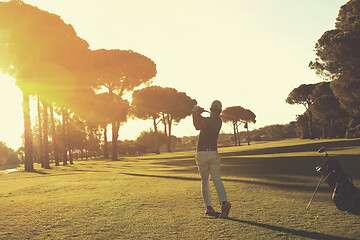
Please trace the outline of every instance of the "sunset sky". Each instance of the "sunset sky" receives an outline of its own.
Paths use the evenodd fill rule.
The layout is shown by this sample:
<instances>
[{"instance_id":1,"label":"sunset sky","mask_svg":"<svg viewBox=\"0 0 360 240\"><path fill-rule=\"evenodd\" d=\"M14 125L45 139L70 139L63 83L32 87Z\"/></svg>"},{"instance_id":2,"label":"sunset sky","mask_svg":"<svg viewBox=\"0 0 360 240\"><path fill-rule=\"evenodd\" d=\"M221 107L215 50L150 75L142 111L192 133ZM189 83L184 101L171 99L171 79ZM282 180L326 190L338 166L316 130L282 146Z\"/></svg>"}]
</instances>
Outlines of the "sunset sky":
<instances>
[{"instance_id":1,"label":"sunset sky","mask_svg":"<svg viewBox=\"0 0 360 240\"><path fill-rule=\"evenodd\" d=\"M100 1L86 0L25 0L24 2L58 15L67 23L73 25L78 35L89 43L91 49L119 49L136 51L152 59L157 65L157 75L153 80L153 85L175 88L198 101L199 105L208 109L213 100L218 99L223 103L223 108L239 105L256 113L256 124L249 125L250 130L273 124L284 124L295 120L297 114L303 114L305 107L285 104L285 99L294 88L304 83L315 83L322 80L308 67L309 62L315 58L313 50L316 42L324 32L333 28L340 7L348 1L342 0L213 0L104 0ZM5 142L10 147L17 149L21 144L21 135L23 131L23 119L21 105L22 97L13 80L0 73L0 140ZM148 130L152 125L151 121L131 120L120 128L120 139L134 139L144 130ZM179 137L198 134L192 126L191 118L189 117L173 128L173 134ZM231 127L224 124L222 131L231 133ZM32 114L37 113L33 107Z\"/></svg>"}]
</instances>

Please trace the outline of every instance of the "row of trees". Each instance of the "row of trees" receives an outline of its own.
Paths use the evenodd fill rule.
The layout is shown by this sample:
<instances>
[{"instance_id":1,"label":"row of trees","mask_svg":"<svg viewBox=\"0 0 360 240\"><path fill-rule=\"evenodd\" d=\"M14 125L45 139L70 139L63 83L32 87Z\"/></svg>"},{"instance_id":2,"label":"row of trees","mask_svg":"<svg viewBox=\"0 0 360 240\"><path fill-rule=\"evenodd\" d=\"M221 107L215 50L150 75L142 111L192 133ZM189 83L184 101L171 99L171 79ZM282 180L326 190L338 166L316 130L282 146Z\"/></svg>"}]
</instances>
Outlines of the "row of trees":
<instances>
[{"instance_id":1,"label":"row of trees","mask_svg":"<svg viewBox=\"0 0 360 240\"><path fill-rule=\"evenodd\" d=\"M291 92L286 100L287 103L292 104L303 104L306 110L304 114L297 116L297 125L299 130L299 136L303 138L326 138L345 137L348 124L350 119L350 115L346 111L341 105L338 98L334 94L330 87L330 82L323 82L315 84L303 84L296 88Z\"/></svg>"},{"instance_id":2,"label":"row of trees","mask_svg":"<svg viewBox=\"0 0 360 240\"><path fill-rule=\"evenodd\" d=\"M112 157L115 161L117 157L117 141L120 124L126 120L129 112L129 103L122 98L124 94L143 84L148 84L156 74L156 65L152 60L138 53L116 49L110 50L103 49L97 50L90 50L87 42L79 37L71 25L65 24L60 17L19 1L12 1L8 2L0 2L0 70L15 78L17 84L23 93L25 153L25 168L28 172L33 170L33 135L31 127L29 100L30 95L37 96L42 113L39 117L39 140L42 144L43 167L49 168L49 159L48 138L52 138L55 159L61 155L65 165L72 152L69 143L69 133L71 129L69 121L74 114L86 120L87 126L96 125L105 128L110 123L112 127ZM62 137L58 139L54 114L55 110L62 116ZM49 137L49 117L51 121L52 133ZM103 90L104 94L96 94L96 90Z\"/></svg>"},{"instance_id":3,"label":"row of trees","mask_svg":"<svg viewBox=\"0 0 360 240\"><path fill-rule=\"evenodd\" d=\"M5 143L4 142L0 142L0 168L1 170L1 165L7 165L7 166L11 165L15 165L19 163L17 153L12 149L7 147Z\"/></svg>"},{"instance_id":4,"label":"row of trees","mask_svg":"<svg viewBox=\"0 0 360 240\"><path fill-rule=\"evenodd\" d=\"M359 135L360 123L360 52L360 0L351 0L342 6L336 20L335 29L326 31L317 42L315 46L316 59L310 62L309 67L326 81L315 84L303 84L293 90L285 101L290 104L300 104L304 105L306 109L305 113L297 117L297 126L302 129L301 133L301 137L306 138L313 138L318 137L329 138Z\"/></svg>"},{"instance_id":5,"label":"row of trees","mask_svg":"<svg viewBox=\"0 0 360 240\"><path fill-rule=\"evenodd\" d=\"M153 120L154 131L142 133L136 141L148 147L150 141L154 152L159 153L164 140L167 151L171 151L173 141L177 140L171 135L172 127L191 114L191 109L197 102L185 94L174 89L150 85L156 74L156 64L149 58L133 51L114 49L108 50L104 49L90 50L87 42L79 37L72 26L63 22L60 17L24 3L19 0L14 0L7 2L0 2L0 70L16 79L16 83L23 93L25 171L33 171L33 157L35 156L44 168L50 168L50 158L54 159L56 165L72 163L74 153L85 156L100 149L105 158L109 157L107 133L108 125L111 125L111 159L117 160L119 150L118 139L120 126L127 121L129 117ZM241 123L255 122L255 116L252 112L241 107L225 109L224 121L232 124L234 128L235 144L240 143L238 127ZM37 124L32 126L30 118L30 96L37 97ZM124 99L124 94L132 92L132 103ZM163 133L157 129L161 122L163 126ZM134 88L148 86L135 91Z\"/></svg>"},{"instance_id":6,"label":"row of trees","mask_svg":"<svg viewBox=\"0 0 360 240\"><path fill-rule=\"evenodd\" d=\"M34 143L37 147L36 156L44 168L50 168L50 155L54 159L56 165L72 163L74 150L90 152L98 150L101 145L105 158L110 155L108 151L107 128L109 124L112 130L111 149L111 160L117 160L118 152L118 140L120 126L130 117L137 117L143 119L151 118L154 122L154 131L156 135L156 152L158 152L162 142L162 133L158 134L157 125L161 122L164 126L164 132L167 151L171 151L172 139L171 133L173 124L177 124L191 113L192 106L196 104L196 100L190 98L184 93L172 88L164 88L156 86L149 87L152 78L156 77L156 64L150 59L138 53L128 50L110 49L90 50L87 42L79 37L72 26L63 22L60 17L24 3L19 0L15 0L8 2L0 2L0 70L16 79L16 83L23 93L25 171L33 171ZM35 127L31 124L29 102L31 96L37 96L37 123ZM131 104L123 98L125 94L133 91L133 101ZM135 87L149 86L134 92ZM99 143L102 135L103 143Z\"/></svg>"}]
</instances>

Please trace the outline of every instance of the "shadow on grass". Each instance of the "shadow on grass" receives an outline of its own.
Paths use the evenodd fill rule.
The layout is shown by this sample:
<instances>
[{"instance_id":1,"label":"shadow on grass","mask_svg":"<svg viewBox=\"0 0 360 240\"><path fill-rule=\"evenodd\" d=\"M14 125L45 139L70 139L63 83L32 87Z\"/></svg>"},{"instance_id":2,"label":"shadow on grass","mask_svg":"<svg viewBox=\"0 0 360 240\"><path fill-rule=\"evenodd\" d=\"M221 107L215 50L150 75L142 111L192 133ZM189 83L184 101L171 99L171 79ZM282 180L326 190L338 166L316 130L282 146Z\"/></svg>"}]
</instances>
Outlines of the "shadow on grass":
<instances>
[{"instance_id":1,"label":"shadow on grass","mask_svg":"<svg viewBox=\"0 0 360 240\"><path fill-rule=\"evenodd\" d=\"M155 175L142 174L130 173L120 173L122 174L131 176L144 177L162 178L169 179L183 180L190 181L200 181L200 178L181 177L179 176L171 176Z\"/></svg>"},{"instance_id":2,"label":"shadow on grass","mask_svg":"<svg viewBox=\"0 0 360 240\"><path fill-rule=\"evenodd\" d=\"M49 172L44 172L40 170L26 171L25 170L21 172L23 172L34 173L42 175L47 175L52 173Z\"/></svg>"},{"instance_id":3,"label":"shadow on grass","mask_svg":"<svg viewBox=\"0 0 360 240\"><path fill-rule=\"evenodd\" d=\"M234 152L234 155L221 155L221 171L224 176L247 177L267 178L272 179L271 176L275 177L278 175L288 175L304 177L321 177L316 171L316 166L322 165L326 160L322 155L316 156L272 156L270 155L266 157L260 156L258 157L254 155L250 157L237 155ZM360 178L360 171L357 170L360 166L359 155L341 155L336 157L346 173L354 179ZM165 161L162 160L152 164L158 165L182 167L173 171L180 171L184 173L194 173L195 171L196 164L194 159L179 159L175 160ZM287 180L292 181L292 179L288 179Z\"/></svg>"},{"instance_id":4,"label":"shadow on grass","mask_svg":"<svg viewBox=\"0 0 360 240\"><path fill-rule=\"evenodd\" d=\"M335 240L351 240L355 238L348 238L335 236L321 233L304 231L305 230L299 230L283 227L266 224L254 222L253 221L241 220L233 218L227 218L227 221L228 220L241 223L263 228L283 233L291 234L296 236L320 240L326 240L330 239Z\"/></svg>"},{"instance_id":5,"label":"shadow on grass","mask_svg":"<svg viewBox=\"0 0 360 240\"><path fill-rule=\"evenodd\" d=\"M78 169L74 169L69 171L80 172L85 172L100 173L100 172L103 173L108 172L110 171L96 170L92 170Z\"/></svg>"},{"instance_id":6,"label":"shadow on grass","mask_svg":"<svg viewBox=\"0 0 360 240\"><path fill-rule=\"evenodd\" d=\"M225 158L227 157L222 158L222 163L221 170L225 175L232 176L255 177L284 175L312 177L321 176L315 171L316 166L322 165L325 161L325 157L305 156L294 156L292 157L257 157ZM360 178L360 171L358 171L360 166L359 155L345 155L341 156L337 156L336 158L345 172L354 179Z\"/></svg>"},{"instance_id":7,"label":"shadow on grass","mask_svg":"<svg viewBox=\"0 0 360 240\"><path fill-rule=\"evenodd\" d=\"M293 145L291 146L273 147L243 151L242 152L240 147L239 151L233 152L223 153L222 156L236 156L248 155L271 154L285 153L298 152L316 152L319 148L324 147L329 151L343 149L347 147L358 146L360 145L360 140L358 139L354 139L356 140L346 140L330 142L322 142L312 143Z\"/></svg>"},{"instance_id":8,"label":"shadow on grass","mask_svg":"<svg viewBox=\"0 0 360 240\"><path fill-rule=\"evenodd\" d=\"M301 185L287 184L275 183L271 182L259 181L244 180L236 179L230 179L222 178L223 183L224 182L234 182L250 184L266 186L271 187L277 187L277 188L293 190L299 191L310 192L314 191L315 186L307 186ZM184 177L176 176L155 175L151 174L147 174L127 173L120 173L122 174L131 176L142 177L162 178L167 179L183 180L188 181L201 181L201 179L199 178ZM329 188L327 185L323 184L324 185L320 187L317 192L322 192L326 193L329 192L330 194Z\"/></svg>"}]
</instances>

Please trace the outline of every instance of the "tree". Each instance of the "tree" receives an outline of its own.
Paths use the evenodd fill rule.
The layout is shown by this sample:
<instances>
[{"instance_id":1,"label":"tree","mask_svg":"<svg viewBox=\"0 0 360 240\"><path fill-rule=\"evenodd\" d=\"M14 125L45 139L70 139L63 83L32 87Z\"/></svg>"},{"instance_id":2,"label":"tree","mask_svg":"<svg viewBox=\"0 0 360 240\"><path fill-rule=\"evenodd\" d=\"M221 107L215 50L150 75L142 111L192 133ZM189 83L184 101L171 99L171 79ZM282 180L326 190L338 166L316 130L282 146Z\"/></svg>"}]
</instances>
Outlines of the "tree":
<instances>
[{"instance_id":1,"label":"tree","mask_svg":"<svg viewBox=\"0 0 360 240\"><path fill-rule=\"evenodd\" d=\"M62 148L61 150L62 152L62 156L63 166L66 166L68 163L68 153L67 155L68 149L68 131L67 125L68 123L69 113L67 110L63 109L61 109L62 121L61 130L62 128L62 140L61 144Z\"/></svg>"},{"instance_id":2,"label":"tree","mask_svg":"<svg viewBox=\"0 0 360 240\"><path fill-rule=\"evenodd\" d=\"M24 143L25 161L24 166L25 164L25 171L29 172L34 171L33 160L33 140L31 126L30 113L29 98L29 94L27 94L24 90L23 92L23 104L24 126Z\"/></svg>"},{"instance_id":3,"label":"tree","mask_svg":"<svg viewBox=\"0 0 360 240\"><path fill-rule=\"evenodd\" d=\"M115 105L125 103L121 98L125 92L129 92L142 84L147 84L156 74L156 65L152 60L138 53L132 51L118 50L110 50L101 49L93 51L94 67L93 75L97 81L95 86L99 89L103 88L107 89L110 97ZM120 115L115 113L111 116L112 134L112 160L117 161L117 141L120 124L123 119L119 120L115 118Z\"/></svg>"},{"instance_id":4,"label":"tree","mask_svg":"<svg viewBox=\"0 0 360 240\"><path fill-rule=\"evenodd\" d=\"M360 115L360 95L358 94L360 91L360 10L360 0L351 0L342 6L336 20L335 29L330 30L325 32L317 42L315 46L315 52L317 56L315 60L310 62L309 66L318 74L326 80L332 81L330 86L334 94L338 99L344 109L355 119ZM350 121L354 122L358 121Z\"/></svg>"},{"instance_id":5,"label":"tree","mask_svg":"<svg viewBox=\"0 0 360 240\"><path fill-rule=\"evenodd\" d=\"M192 107L197 104L196 100L192 99L183 92L179 92L173 88L164 88L157 86L152 86L133 92L133 100L132 104L133 114L138 117L144 119L152 118L154 125L154 131L157 132L157 120L159 117L164 126L164 131L166 138L167 151L171 153L171 137L172 125L173 123L177 124L183 119L190 115Z\"/></svg>"},{"instance_id":6,"label":"tree","mask_svg":"<svg viewBox=\"0 0 360 240\"><path fill-rule=\"evenodd\" d=\"M241 113L245 111L245 110L243 107L239 106L233 106L227 108L222 111L221 117L225 123L231 123L234 133L234 144L235 146L239 145L240 146L241 145L240 141L239 130L238 128L241 123L240 118Z\"/></svg>"},{"instance_id":7,"label":"tree","mask_svg":"<svg viewBox=\"0 0 360 240\"><path fill-rule=\"evenodd\" d=\"M32 154L32 143L31 124L29 115L30 107L28 106L29 100L29 96L37 94L42 96L47 102L50 98L57 97L57 101L72 92L68 89L60 92L58 86L72 86L68 84L64 84L63 80L72 81L72 79L84 79L84 73L86 73L86 65L83 59L90 59L83 56L89 53L87 42L77 36L75 31L72 26L64 23L60 17L19 1L0 2L0 27L1 35L0 48L1 52L0 61L0 70L9 74L17 80L17 84L23 92L23 96L25 148L25 171L33 171Z\"/></svg>"},{"instance_id":8,"label":"tree","mask_svg":"<svg viewBox=\"0 0 360 240\"><path fill-rule=\"evenodd\" d=\"M15 151L10 148L7 147L5 143L0 141L0 166L3 165L7 164L8 165L17 165L19 162L19 160Z\"/></svg>"},{"instance_id":9,"label":"tree","mask_svg":"<svg viewBox=\"0 0 360 240\"><path fill-rule=\"evenodd\" d=\"M288 124L281 125L279 124L270 125L251 131L252 136L254 141L258 141L265 140L267 141L272 140L281 140L291 138L295 138L297 137L296 130L296 124L295 122L291 122Z\"/></svg>"},{"instance_id":10,"label":"tree","mask_svg":"<svg viewBox=\"0 0 360 240\"><path fill-rule=\"evenodd\" d=\"M255 114L251 111L240 106L231 106L233 107L228 107L223 110L221 116L221 117L225 123L231 123L232 126L234 131L234 144L235 146L239 145L240 147L240 141L239 128L238 130L239 125L243 123L245 127L250 122L254 123L256 122L255 118L256 118ZM249 141L248 139L248 144L250 144ZM248 138L249 140L249 135Z\"/></svg>"},{"instance_id":11,"label":"tree","mask_svg":"<svg viewBox=\"0 0 360 240\"><path fill-rule=\"evenodd\" d=\"M286 103L291 104L302 104L305 108L308 116L309 138L313 138L312 112L310 108L314 100L312 93L316 86L316 84L303 84L298 87L292 90L288 96L286 100Z\"/></svg>"},{"instance_id":12,"label":"tree","mask_svg":"<svg viewBox=\"0 0 360 240\"><path fill-rule=\"evenodd\" d=\"M127 121L130 106L128 101L127 100L123 100L120 96L116 95L112 96L113 101L111 105L113 106L112 115L112 120L113 118L112 125L112 160L115 161L117 160L118 148L117 141L119 134L119 129L121 124Z\"/></svg>"},{"instance_id":13,"label":"tree","mask_svg":"<svg viewBox=\"0 0 360 240\"><path fill-rule=\"evenodd\" d=\"M315 99L311 107L311 110L314 116L314 118L318 120L321 126L321 129L319 129L323 138L327 138L328 137L332 138L338 136L344 136L346 131L345 127L348 119L348 115L344 109L342 108L338 99L333 93L330 87L330 82L322 82L318 83L312 93L312 98Z\"/></svg>"},{"instance_id":14,"label":"tree","mask_svg":"<svg viewBox=\"0 0 360 240\"><path fill-rule=\"evenodd\" d=\"M60 165L59 152L58 140L56 132L56 126L55 122L54 113L53 105L50 105L50 112L51 128L51 132L52 144L53 154L55 162L55 166L59 166Z\"/></svg>"},{"instance_id":15,"label":"tree","mask_svg":"<svg viewBox=\"0 0 360 240\"><path fill-rule=\"evenodd\" d=\"M161 107L163 103L163 99L161 99L161 93L163 90L163 88L159 86L151 86L134 91L132 95L131 112L132 115L140 119L146 120L147 119L153 119L154 134L155 138L154 139L155 150L154 151L158 154L160 154L160 145L158 137L158 130L157 126L161 121L161 117L160 113L161 111Z\"/></svg>"},{"instance_id":16,"label":"tree","mask_svg":"<svg viewBox=\"0 0 360 240\"><path fill-rule=\"evenodd\" d=\"M105 158L109 157L108 149L107 132L107 126L111 123L112 111L113 113L112 99L109 94L110 93L103 93L97 94L93 93L89 94L85 97L82 97L81 99L82 104L79 104L79 110L76 110L78 116L85 120L87 126L98 127L103 129L103 154Z\"/></svg>"},{"instance_id":17,"label":"tree","mask_svg":"<svg viewBox=\"0 0 360 240\"><path fill-rule=\"evenodd\" d=\"M38 131L39 149L39 159L38 159L41 164L42 167L44 167L44 156L43 139L42 122L41 112L40 98L41 97L37 96L37 104L38 122Z\"/></svg>"},{"instance_id":18,"label":"tree","mask_svg":"<svg viewBox=\"0 0 360 240\"><path fill-rule=\"evenodd\" d=\"M146 120L147 119L152 119L153 121L154 132L157 133L157 126L160 122L159 120L162 106L165 100L162 97L164 88L157 86L151 86L134 91L132 95L131 111L134 116L140 119Z\"/></svg>"},{"instance_id":19,"label":"tree","mask_svg":"<svg viewBox=\"0 0 360 240\"><path fill-rule=\"evenodd\" d=\"M179 92L173 88L165 88L158 86L152 86L140 89L133 92L132 113L135 117L142 119L153 119L154 133L158 132L157 126L161 121L164 125L164 132L166 137L167 151L171 152L171 132L173 123L177 124L183 119L191 114L191 109L197 102L189 97L184 92ZM156 148L156 153L160 153L160 144L157 139L155 142Z\"/></svg>"},{"instance_id":20,"label":"tree","mask_svg":"<svg viewBox=\"0 0 360 240\"><path fill-rule=\"evenodd\" d=\"M165 134L161 132L155 132L151 130L149 131L145 131L141 132L140 136L136 139L136 142L141 146L143 146L145 151L147 152L151 152L158 153L159 149L158 148L166 143L165 137L166 138Z\"/></svg>"}]
</instances>

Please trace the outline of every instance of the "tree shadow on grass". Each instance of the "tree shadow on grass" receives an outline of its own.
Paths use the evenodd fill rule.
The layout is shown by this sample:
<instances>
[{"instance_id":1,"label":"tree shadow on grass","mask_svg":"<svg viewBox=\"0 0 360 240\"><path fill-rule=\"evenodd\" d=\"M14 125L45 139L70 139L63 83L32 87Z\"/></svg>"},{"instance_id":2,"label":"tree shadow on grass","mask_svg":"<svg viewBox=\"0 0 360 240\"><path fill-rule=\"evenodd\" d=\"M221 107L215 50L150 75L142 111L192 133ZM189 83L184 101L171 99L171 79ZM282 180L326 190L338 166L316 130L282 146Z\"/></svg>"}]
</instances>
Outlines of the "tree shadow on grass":
<instances>
[{"instance_id":1,"label":"tree shadow on grass","mask_svg":"<svg viewBox=\"0 0 360 240\"><path fill-rule=\"evenodd\" d=\"M335 240L351 240L355 238L351 238L341 237L320 233L316 232L310 232L302 230L298 230L284 227L276 226L268 224L261 223L250 221L245 220L241 220L229 217L227 220L250 225L267 229L283 233L285 233L301 237L320 240L326 240L330 239Z\"/></svg>"},{"instance_id":2,"label":"tree shadow on grass","mask_svg":"<svg viewBox=\"0 0 360 240\"><path fill-rule=\"evenodd\" d=\"M108 172L110 171L98 170L93 170L79 169L74 169L69 171L80 172L86 172L97 173L101 173L99 172L103 173Z\"/></svg>"},{"instance_id":3,"label":"tree shadow on grass","mask_svg":"<svg viewBox=\"0 0 360 240\"><path fill-rule=\"evenodd\" d=\"M52 173L49 172L45 172L41 170L26 171L25 170L21 172L23 172L34 173L42 175L47 175Z\"/></svg>"},{"instance_id":4,"label":"tree shadow on grass","mask_svg":"<svg viewBox=\"0 0 360 240\"><path fill-rule=\"evenodd\" d=\"M234 182L250 184L266 186L271 187L275 187L285 189L294 190L298 191L311 192L313 191L315 187L313 186L296 185L292 184L278 183L262 181L245 180L241 179L232 179L222 178L223 183L224 182ZM120 173L122 174L131 176L142 177L162 178L167 179L183 180L188 181L196 181L200 182L201 180L199 176L199 178L195 177L194 178L190 177L172 176L162 175L147 174L129 173ZM319 188L317 192L323 192L325 193L329 192L329 187L324 185Z\"/></svg>"},{"instance_id":5,"label":"tree shadow on grass","mask_svg":"<svg viewBox=\"0 0 360 240\"><path fill-rule=\"evenodd\" d=\"M129 173L120 173L122 174L131 176L144 177L162 178L169 179L183 180L190 181L200 181L200 178L183 177L177 176L171 176L159 175L145 174Z\"/></svg>"},{"instance_id":6,"label":"tree shadow on grass","mask_svg":"<svg viewBox=\"0 0 360 240\"><path fill-rule=\"evenodd\" d=\"M281 176L285 175L289 176L308 177L321 177L316 171L316 166L322 165L326 159L322 156L274 156L270 155L265 157L261 156L239 156L233 155L229 156L221 156L221 171L223 176L245 177L266 178L276 180L277 176ZM346 173L354 179L360 178L360 171L357 170L360 166L359 155L341 155L336 157ZM175 169L172 171L176 172L180 171L184 173L196 173L196 164L194 159L190 159L186 160L184 159L174 160L176 159L169 161L160 161L152 164L168 166L179 167L182 169ZM293 179L285 179L285 181L293 181Z\"/></svg>"},{"instance_id":7,"label":"tree shadow on grass","mask_svg":"<svg viewBox=\"0 0 360 240\"><path fill-rule=\"evenodd\" d=\"M329 151L342 149L352 147L356 147L360 145L360 139L355 139L353 140L348 140L329 142L321 142L302 144L287 146L275 147L271 147L259 149L255 149L243 151L239 147L239 151L233 152L229 152L221 154L223 156L239 156L248 155L271 154L285 153L300 152L316 152L319 148L324 147Z\"/></svg>"},{"instance_id":8,"label":"tree shadow on grass","mask_svg":"<svg viewBox=\"0 0 360 240\"><path fill-rule=\"evenodd\" d=\"M230 158L224 157L222 160L221 170L225 175L230 176L253 177L260 177L271 178L271 176L284 175L289 175L303 177L312 177L321 176L316 171L316 166L322 165L327 160L323 157L307 156L270 157L248 157L244 156L239 158ZM360 166L359 155L348 155L344 156L337 156L336 158L345 172L354 179L360 178L360 171L358 171Z\"/></svg>"},{"instance_id":9,"label":"tree shadow on grass","mask_svg":"<svg viewBox=\"0 0 360 240\"><path fill-rule=\"evenodd\" d=\"M321 147L325 146L328 151L344 149L349 149L360 145L360 139L348 140L329 142L319 142L289 146L271 147L259 149L255 149L242 151L240 147L237 151L220 153L222 163L221 170L224 176L270 178L282 175L288 175L304 177L314 177L319 176L315 170L316 166L323 164L326 160L321 153L317 156L302 156L298 154L304 151L304 153L315 152ZM186 156L177 156L159 160L151 164L182 167L182 172L187 173L193 173L195 169L189 167L195 166L195 158L191 155ZM360 178L360 173L357 168L360 167L359 155L354 154L350 155L340 155L336 156L345 172L354 179ZM275 154L290 153L289 156L280 156ZM298 153L293 156L291 153ZM180 171L178 169L173 171Z\"/></svg>"}]
</instances>

